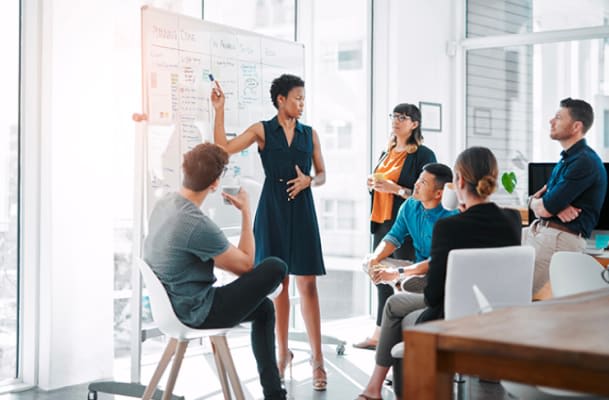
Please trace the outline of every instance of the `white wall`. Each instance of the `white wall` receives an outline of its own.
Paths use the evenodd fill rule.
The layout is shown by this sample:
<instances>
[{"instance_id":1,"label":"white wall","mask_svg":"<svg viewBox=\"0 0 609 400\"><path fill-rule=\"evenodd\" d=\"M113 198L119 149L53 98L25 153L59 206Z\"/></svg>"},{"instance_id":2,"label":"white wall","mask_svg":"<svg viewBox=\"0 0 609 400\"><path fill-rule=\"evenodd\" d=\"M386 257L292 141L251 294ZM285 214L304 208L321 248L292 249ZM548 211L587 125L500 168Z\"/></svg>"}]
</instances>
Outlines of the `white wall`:
<instances>
[{"instance_id":1,"label":"white wall","mask_svg":"<svg viewBox=\"0 0 609 400\"><path fill-rule=\"evenodd\" d=\"M112 300L113 274L112 222L113 218L112 197L116 195L111 177L112 101L112 70L107 59L114 40L112 8L104 1L55 0L42 2L41 100L40 158L41 196L39 291L39 354L38 385L45 390L112 376L113 348L113 304Z\"/></svg>"},{"instance_id":2,"label":"white wall","mask_svg":"<svg viewBox=\"0 0 609 400\"><path fill-rule=\"evenodd\" d=\"M373 158L378 156L386 144L391 125L387 116L396 104L406 102L418 105L419 101L438 103L442 104L442 132L424 132L425 144L435 152L439 162L445 163L451 166L457 153L457 136L462 134L453 124L454 105L452 100L455 58L446 54L447 43L454 37L454 5L443 0L418 1L414 0L391 0L384 2L375 2L374 41L374 107L373 114L375 130L373 140Z\"/></svg>"}]
</instances>

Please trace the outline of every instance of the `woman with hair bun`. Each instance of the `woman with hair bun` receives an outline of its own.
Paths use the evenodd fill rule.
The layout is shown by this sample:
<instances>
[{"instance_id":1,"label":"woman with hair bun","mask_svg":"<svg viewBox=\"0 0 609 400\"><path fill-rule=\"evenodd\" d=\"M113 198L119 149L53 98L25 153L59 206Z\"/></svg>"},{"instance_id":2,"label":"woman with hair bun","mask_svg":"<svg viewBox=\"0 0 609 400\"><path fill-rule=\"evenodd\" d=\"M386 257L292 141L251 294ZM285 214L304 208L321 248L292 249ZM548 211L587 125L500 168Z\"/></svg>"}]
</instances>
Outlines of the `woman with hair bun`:
<instances>
[{"instance_id":1,"label":"woman with hair bun","mask_svg":"<svg viewBox=\"0 0 609 400\"><path fill-rule=\"evenodd\" d=\"M376 354L376 364L368 384L363 393L358 396L356 400L367 400L380 399L385 376L394 360L391 356L391 348L402 340L402 331L404 326L410 326L423 322L444 318L444 303L447 257L452 249L515 246L521 244L521 219L518 211L499 207L488 198L497 189L498 169L496 158L489 149L482 147L473 147L464 151L458 156L454 169L453 182L462 213L438 220L434 227L432 238L427 284L423 294L403 292L394 295L389 298L383 311L380 337ZM394 371L394 376L401 376Z\"/></svg>"},{"instance_id":2,"label":"woman with hair bun","mask_svg":"<svg viewBox=\"0 0 609 400\"><path fill-rule=\"evenodd\" d=\"M434 228L428 276L428 284L424 292L426 307L416 322L420 322L444 318L444 295L447 257L450 250L464 248L482 248L521 245L521 217L517 210L500 208L488 198L497 189L498 175L497 159L487 147L472 147L460 153L455 164L453 182L458 199L464 210L460 214L438 221Z\"/></svg>"}]
</instances>

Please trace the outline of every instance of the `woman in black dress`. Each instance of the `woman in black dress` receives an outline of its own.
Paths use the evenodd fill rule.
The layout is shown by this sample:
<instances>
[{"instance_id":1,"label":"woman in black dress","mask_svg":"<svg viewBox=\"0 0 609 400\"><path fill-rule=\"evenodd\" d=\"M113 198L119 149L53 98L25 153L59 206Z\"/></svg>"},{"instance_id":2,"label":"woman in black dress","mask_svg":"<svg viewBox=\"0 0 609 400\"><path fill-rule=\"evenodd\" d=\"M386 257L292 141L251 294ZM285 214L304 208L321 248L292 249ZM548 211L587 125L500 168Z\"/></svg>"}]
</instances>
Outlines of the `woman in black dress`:
<instances>
[{"instance_id":1,"label":"woman in black dress","mask_svg":"<svg viewBox=\"0 0 609 400\"><path fill-rule=\"evenodd\" d=\"M321 348L320 308L315 277L325 274L321 243L311 187L322 185L325 181L325 169L319 138L315 129L298 121L304 109L304 81L296 76L284 74L274 80L270 89L271 99L277 110L277 115L269 120L255 123L235 138L227 141L224 125L224 93L217 83L211 94L212 104L215 110L214 125L214 141L230 154L236 154L256 142L265 172L265 178L254 222L255 250L255 263L273 255L287 262L289 275L296 275L296 282L300 295L301 310L312 352L310 361L313 369L313 390L326 391L327 381ZM288 333L290 304L288 295L289 279L288 275L283 282L283 290L275 300L276 320L276 330L278 345L278 366L282 380L287 365L292 363L293 354L288 348ZM313 168L315 175L310 175Z\"/></svg>"}]
</instances>

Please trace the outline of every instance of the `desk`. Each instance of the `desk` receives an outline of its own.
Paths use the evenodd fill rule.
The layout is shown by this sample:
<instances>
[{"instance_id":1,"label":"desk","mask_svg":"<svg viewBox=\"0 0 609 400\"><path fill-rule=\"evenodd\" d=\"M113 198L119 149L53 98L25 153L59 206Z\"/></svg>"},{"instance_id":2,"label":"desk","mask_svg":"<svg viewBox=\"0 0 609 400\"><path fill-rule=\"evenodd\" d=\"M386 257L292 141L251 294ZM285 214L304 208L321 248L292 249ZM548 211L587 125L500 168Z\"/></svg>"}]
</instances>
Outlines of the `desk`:
<instances>
[{"instance_id":1,"label":"desk","mask_svg":"<svg viewBox=\"0 0 609 400\"><path fill-rule=\"evenodd\" d=\"M609 397L609 288L517 307L512 307L450 321L437 321L419 325L404 331L405 350L404 387L406 399L429 400L450 399L452 391L452 378L455 372L475 375L494 380L505 379L526 383L594 393Z\"/></svg>"},{"instance_id":2,"label":"desk","mask_svg":"<svg viewBox=\"0 0 609 400\"><path fill-rule=\"evenodd\" d=\"M603 267L607 268L609 265L609 252L604 252L603 255L593 256L597 262L599 262Z\"/></svg>"}]
</instances>

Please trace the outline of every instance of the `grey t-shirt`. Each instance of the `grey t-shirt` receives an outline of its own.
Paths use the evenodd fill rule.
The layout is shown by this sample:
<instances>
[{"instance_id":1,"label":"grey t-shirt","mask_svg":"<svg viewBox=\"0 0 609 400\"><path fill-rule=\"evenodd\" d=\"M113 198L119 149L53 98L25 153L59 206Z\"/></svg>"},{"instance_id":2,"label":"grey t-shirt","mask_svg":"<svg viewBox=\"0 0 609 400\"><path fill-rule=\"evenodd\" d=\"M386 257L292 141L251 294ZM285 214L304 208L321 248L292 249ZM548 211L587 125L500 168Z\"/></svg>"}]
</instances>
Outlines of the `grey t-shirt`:
<instances>
[{"instance_id":1,"label":"grey t-shirt","mask_svg":"<svg viewBox=\"0 0 609 400\"><path fill-rule=\"evenodd\" d=\"M195 327L200 326L208 315L214 295L213 283L217 280L213 272L214 265L213 258L227 250L229 243L220 228L193 203L177 193L170 193L157 202L150 218L148 235L144 244L144 258L165 286L174 309L179 319L187 325Z\"/></svg>"}]
</instances>

